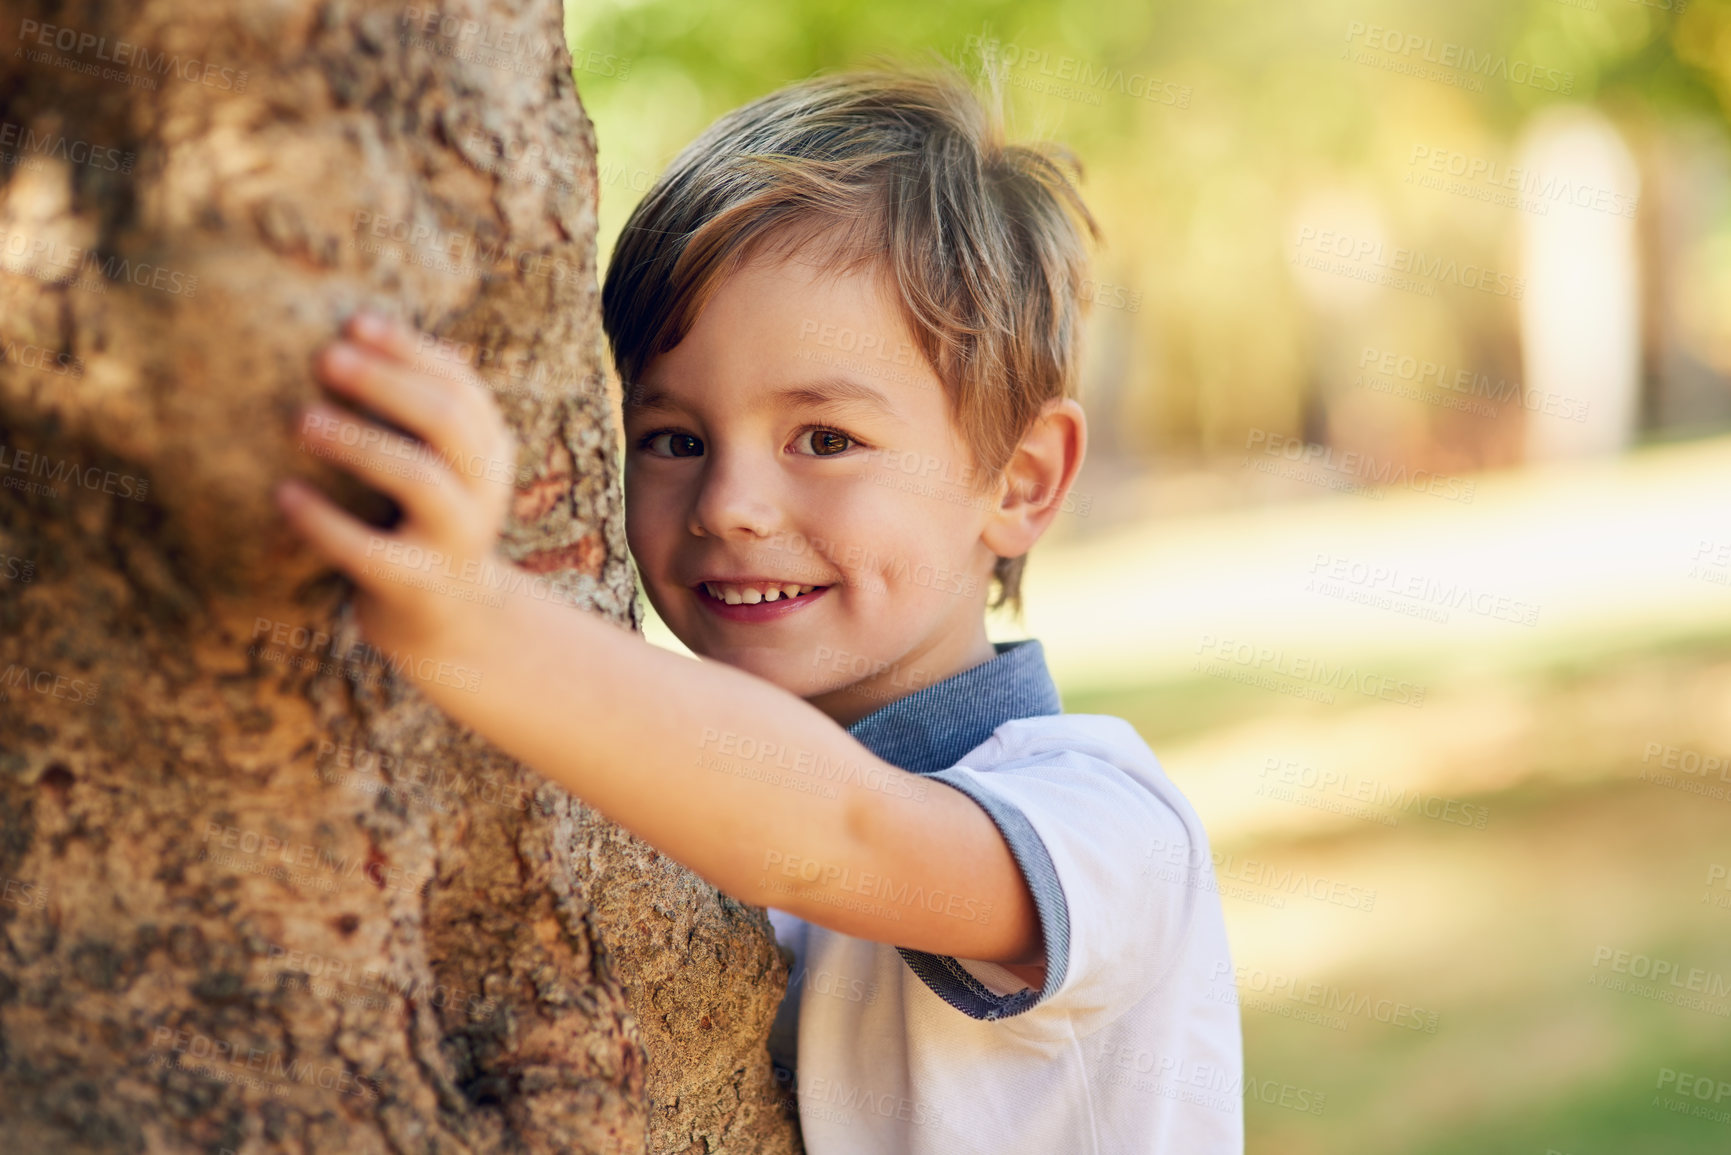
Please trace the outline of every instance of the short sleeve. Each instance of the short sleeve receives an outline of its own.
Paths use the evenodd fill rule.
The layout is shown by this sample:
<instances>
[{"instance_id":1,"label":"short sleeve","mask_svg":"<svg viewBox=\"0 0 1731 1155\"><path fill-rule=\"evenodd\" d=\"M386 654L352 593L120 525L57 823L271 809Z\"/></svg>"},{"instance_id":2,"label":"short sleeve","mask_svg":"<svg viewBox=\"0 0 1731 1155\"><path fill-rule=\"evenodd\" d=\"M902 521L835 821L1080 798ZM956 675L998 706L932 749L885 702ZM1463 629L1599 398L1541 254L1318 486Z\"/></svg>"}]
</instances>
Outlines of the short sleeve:
<instances>
[{"instance_id":1,"label":"short sleeve","mask_svg":"<svg viewBox=\"0 0 1731 1155\"><path fill-rule=\"evenodd\" d=\"M912 970L944 1001L976 1019L994 1021L1047 1005L1102 1024L1136 1003L1172 971L1185 948L1199 897L1209 883L1207 844L1193 811L1160 771L1133 773L1094 754L1058 749L978 770L962 764L928 775L964 793L984 809L1002 834L1034 897L1046 948L1046 980L1042 990L996 991L956 958L897 948ZM1189 864L1189 871L1168 869L1173 860Z\"/></svg>"},{"instance_id":2,"label":"short sleeve","mask_svg":"<svg viewBox=\"0 0 1731 1155\"><path fill-rule=\"evenodd\" d=\"M796 1068L800 1001L807 969L806 958L809 924L796 916L775 908L767 908L768 917L775 934L778 950L782 951L788 963L788 983L771 1027L768 1046L772 1059L790 1072Z\"/></svg>"}]
</instances>

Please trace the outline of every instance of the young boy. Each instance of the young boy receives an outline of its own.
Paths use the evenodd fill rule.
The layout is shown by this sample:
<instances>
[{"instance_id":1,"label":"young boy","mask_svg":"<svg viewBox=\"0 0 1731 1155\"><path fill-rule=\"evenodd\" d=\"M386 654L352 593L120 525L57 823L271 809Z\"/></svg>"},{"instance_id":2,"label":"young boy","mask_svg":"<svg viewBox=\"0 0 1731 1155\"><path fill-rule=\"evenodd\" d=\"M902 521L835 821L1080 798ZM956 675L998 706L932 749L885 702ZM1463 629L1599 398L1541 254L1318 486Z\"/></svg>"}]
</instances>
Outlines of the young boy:
<instances>
[{"instance_id":1,"label":"young boy","mask_svg":"<svg viewBox=\"0 0 1731 1155\"><path fill-rule=\"evenodd\" d=\"M957 76L872 73L819 78L790 86L720 119L676 159L628 221L605 280L604 320L625 391L627 538L651 604L700 662L662 651L590 614L516 595L499 607L429 592L378 564L380 537L458 560L443 571L471 573L491 561L510 490L486 478L443 470L432 484L398 476L388 452L350 452L346 466L399 501L404 519L384 536L299 483L283 486L284 513L322 552L356 579L360 625L372 643L484 671L478 690L426 685L439 706L729 894L765 905L795 968L770 1044L778 1065L797 1076L801 1126L810 1155L1113 1155L1242 1151L1242 1058L1236 1001L1217 986L1231 966L1205 832L1136 731L1118 717L1064 714L1037 640L991 644L983 626L989 584L1017 608L1022 560L1059 511L1084 457L1086 432L1076 392L1083 230L1095 227L1067 177L1046 151L1004 144L999 126ZM330 387L413 432L443 460L512 462L512 440L478 380L450 381L417 360L410 334L364 316L319 361ZM305 423L345 446L377 444L379 427L322 402Z\"/></svg>"}]
</instances>

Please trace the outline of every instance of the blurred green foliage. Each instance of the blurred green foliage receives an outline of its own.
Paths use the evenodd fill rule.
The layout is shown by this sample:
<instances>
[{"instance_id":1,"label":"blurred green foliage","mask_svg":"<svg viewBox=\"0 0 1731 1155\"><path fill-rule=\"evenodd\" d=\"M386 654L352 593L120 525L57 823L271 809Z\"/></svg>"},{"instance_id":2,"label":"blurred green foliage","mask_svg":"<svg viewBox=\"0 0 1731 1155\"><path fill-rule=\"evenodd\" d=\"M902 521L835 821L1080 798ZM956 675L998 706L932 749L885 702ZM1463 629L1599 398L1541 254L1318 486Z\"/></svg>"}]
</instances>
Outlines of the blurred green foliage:
<instances>
[{"instance_id":1,"label":"blurred green foliage","mask_svg":"<svg viewBox=\"0 0 1731 1155\"><path fill-rule=\"evenodd\" d=\"M1294 233L1314 204L1367 205L1396 242L1501 268L1514 268L1523 213L1422 187L1409 179L1421 146L1515 164L1522 131L1552 105L1590 103L1616 124L1638 159L1726 140L1731 97L1731 0L1312 0L1308 3L1008 0L1004 2L599 0L567 9L579 87L600 139L602 260L635 202L674 154L722 112L816 71L940 57L975 73L995 54L1012 137L1061 140L1083 164L1083 192L1103 227L1086 392L1092 442L1141 459L1204 457L1243 447L1246 427L1328 440L1329 417L1355 400L1334 368L1371 343L1519 378L1519 322L1511 300L1478 293L1363 293L1345 318L1319 309L1290 271ZM1726 968L1722 912L1703 913L1679 872L1720 858L1725 814L1640 783L1627 762L1653 735L1694 732L1634 702L1690 700L1705 720L1725 712L1701 687L1722 684L1727 638L1718 634L1695 649L1594 650L1481 686L1482 672L1415 666L1441 698L1474 693L1487 733L1509 700L1543 722L1507 730L1507 786L1474 799L1496 813L1491 834L1466 836L1436 824L1319 830L1215 846L1315 864L1325 875L1389 880L1379 920L1406 929L1376 937L1367 919L1328 941L1341 961L1328 980L1441 1008L1445 1028L1423 1037L1361 1021L1339 1032L1253 1010L1244 1015L1248 1069L1328 1091L1328 1112L1319 1119L1249 1102L1250 1150L1300 1155L1366 1150L1442 1155L1464 1152L1705 1152L1731 1150L1731 1127L1656 1107L1655 1074L1669 1066L1723 1073L1723 1020L1588 988L1594 948L1604 942ZM1066 697L1067 710L1129 718L1189 790L1184 761L1254 722L1271 749L1340 751L1374 741L1350 704L1325 709L1204 676ZM1556 87L1489 77L1478 91L1354 60L1371 27L1417 39L1416 58L1455 49L1538 68ZM1731 346L1731 164L1683 258L1696 308ZM1451 439L1446 408L1411 404L1389 439L1455 470L1497 462L1499 428L1486 421ZM1267 908L1228 904L1236 957L1267 961L1242 949ZM1402 715L1379 737L1392 765L1416 739ZM1643 192L1641 230L1663 203ZM1449 943L1423 959L1413 942ZM1588 734L1585 754L1564 739Z\"/></svg>"},{"instance_id":2,"label":"blurred green foliage","mask_svg":"<svg viewBox=\"0 0 1731 1155\"><path fill-rule=\"evenodd\" d=\"M599 132L604 257L631 207L668 160L718 114L802 76L884 60L914 64L938 55L979 75L985 45L998 57L1012 136L1060 139L1082 160L1085 194L1105 229L1095 271L1104 308L1095 307L1087 403L1122 452L1203 452L1241 447L1246 427L1315 435L1333 387L1319 346L1338 340L1317 323L1287 268L1296 208L1317 191L1374 204L1399 243L1508 268L1521 214L1404 184L1418 143L1508 161L1521 124L1555 102L1593 102L1633 137L1668 122L1703 117L1722 127L1731 103L1731 0L1476 0L1452 4L1331 0L1303 4L1134 0L1078 5L1049 0L847 3L817 0L715 4L696 0L600 0L567 8L580 91ZM1519 376L1516 322L1508 299L1379 300L1357 325ZM1549 85L1487 78L1478 92L1351 61L1370 27L1429 41L1420 56L1450 45L1543 69ZM1431 464L1458 468L1497 463L1494 439L1476 435ZM1448 440L1435 430L1413 429L1404 440ZM1442 415L1420 409L1409 424L1436 424Z\"/></svg>"}]
</instances>

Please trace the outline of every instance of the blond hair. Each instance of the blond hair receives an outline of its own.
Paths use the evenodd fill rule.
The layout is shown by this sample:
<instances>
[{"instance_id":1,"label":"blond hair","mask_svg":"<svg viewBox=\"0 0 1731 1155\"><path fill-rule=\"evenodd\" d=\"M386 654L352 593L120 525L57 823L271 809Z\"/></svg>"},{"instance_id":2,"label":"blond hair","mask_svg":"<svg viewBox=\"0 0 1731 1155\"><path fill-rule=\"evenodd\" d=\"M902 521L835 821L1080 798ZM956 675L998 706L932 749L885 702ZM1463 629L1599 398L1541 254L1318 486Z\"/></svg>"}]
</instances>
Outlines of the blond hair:
<instances>
[{"instance_id":1,"label":"blond hair","mask_svg":"<svg viewBox=\"0 0 1731 1155\"><path fill-rule=\"evenodd\" d=\"M1048 401L1076 396L1086 259L1083 231L1097 240L1099 231L1065 168L1081 171L1073 156L1056 144L1008 144L995 97L990 110L960 73L942 69L859 71L821 76L786 86L721 117L677 156L634 210L615 247L602 289L603 321L629 406L648 362L680 343L723 280L765 245L822 247L826 268L879 264L896 289L911 333L944 387L951 419L973 455L978 494L996 485L1015 448ZM991 609L1009 602L1018 614L1024 557L999 558L992 571L1000 589Z\"/></svg>"}]
</instances>

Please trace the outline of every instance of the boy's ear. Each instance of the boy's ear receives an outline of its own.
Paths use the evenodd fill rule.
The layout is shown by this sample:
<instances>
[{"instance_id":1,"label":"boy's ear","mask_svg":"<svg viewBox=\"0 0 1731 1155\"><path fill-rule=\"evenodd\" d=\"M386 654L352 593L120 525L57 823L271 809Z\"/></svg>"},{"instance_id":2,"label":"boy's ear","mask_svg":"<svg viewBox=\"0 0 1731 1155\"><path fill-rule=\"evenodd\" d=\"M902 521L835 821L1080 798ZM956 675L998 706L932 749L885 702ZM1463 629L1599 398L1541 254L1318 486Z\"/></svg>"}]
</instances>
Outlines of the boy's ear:
<instances>
[{"instance_id":1,"label":"boy's ear","mask_svg":"<svg viewBox=\"0 0 1731 1155\"><path fill-rule=\"evenodd\" d=\"M1000 499L982 535L982 542L999 557L1016 558L1030 550L1063 506L1085 456L1087 437L1084 409L1072 398L1049 400L1020 443L1007 464L999 487Z\"/></svg>"}]
</instances>

